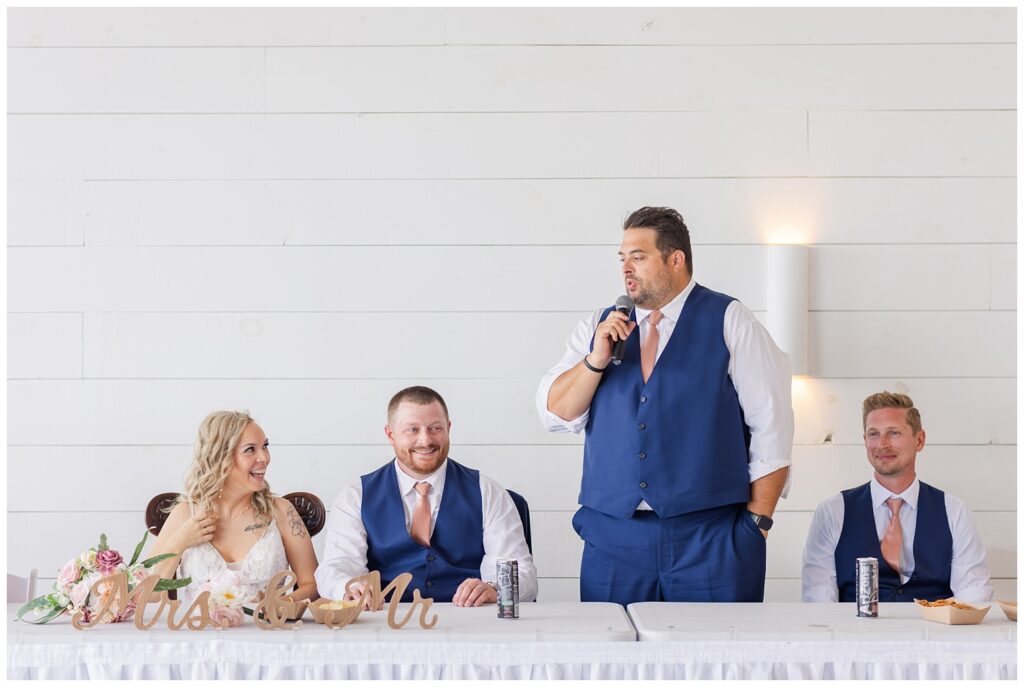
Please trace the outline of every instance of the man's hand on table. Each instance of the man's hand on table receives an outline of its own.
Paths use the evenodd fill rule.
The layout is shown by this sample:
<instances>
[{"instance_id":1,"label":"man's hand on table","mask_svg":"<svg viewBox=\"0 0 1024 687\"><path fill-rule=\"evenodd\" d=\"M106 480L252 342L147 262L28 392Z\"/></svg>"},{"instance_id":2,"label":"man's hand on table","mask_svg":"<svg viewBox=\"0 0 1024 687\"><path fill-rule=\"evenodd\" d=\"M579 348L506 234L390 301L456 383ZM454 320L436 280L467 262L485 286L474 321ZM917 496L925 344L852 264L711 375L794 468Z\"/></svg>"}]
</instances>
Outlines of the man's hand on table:
<instances>
[{"instance_id":1,"label":"man's hand on table","mask_svg":"<svg viewBox=\"0 0 1024 687\"><path fill-rule=\"evenodd\" d=\"M362 597L365 586L363 583L357 582L349 586L344 596L345 600L357 600ZM372 595L368 595L363 604L363 610L372 611L378 611L383 610L383 600L380 601L377 608L371 608Z\"/></svg>"},{"instance_id":2,"label":"man's hand on table","mask_svg":"<svg viewBox=\"0 0 1024 687\"><path fill-rule=\"evenodd\" d=\"M496 603L497 599L497 593L495 588L490 584L475 578L469 578L459 585L452 599L452 603L457 606L479 606L490 603Z\"/></svg>"}]
</instances>

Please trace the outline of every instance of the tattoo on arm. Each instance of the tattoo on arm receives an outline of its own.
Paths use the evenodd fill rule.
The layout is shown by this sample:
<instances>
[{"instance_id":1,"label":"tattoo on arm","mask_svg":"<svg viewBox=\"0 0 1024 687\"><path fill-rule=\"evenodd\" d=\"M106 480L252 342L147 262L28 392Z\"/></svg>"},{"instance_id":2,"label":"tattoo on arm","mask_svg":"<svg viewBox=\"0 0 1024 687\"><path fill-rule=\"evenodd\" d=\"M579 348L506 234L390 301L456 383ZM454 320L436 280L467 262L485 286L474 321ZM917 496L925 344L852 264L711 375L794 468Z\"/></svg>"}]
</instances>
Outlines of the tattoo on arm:
<instances>
[{"instance_id":1,"label":"tattoo on arm","mask_svg":"<svg viewBox=\"0 0 1024 687\"><path fill-rule=\"evenodd\" d=\"M290 507L287 513L288 524L291 530L291 535L301 538L305 538L307 535L307 531L305 525L297 513L294 507Z\"/></svg>"}]
</instances>

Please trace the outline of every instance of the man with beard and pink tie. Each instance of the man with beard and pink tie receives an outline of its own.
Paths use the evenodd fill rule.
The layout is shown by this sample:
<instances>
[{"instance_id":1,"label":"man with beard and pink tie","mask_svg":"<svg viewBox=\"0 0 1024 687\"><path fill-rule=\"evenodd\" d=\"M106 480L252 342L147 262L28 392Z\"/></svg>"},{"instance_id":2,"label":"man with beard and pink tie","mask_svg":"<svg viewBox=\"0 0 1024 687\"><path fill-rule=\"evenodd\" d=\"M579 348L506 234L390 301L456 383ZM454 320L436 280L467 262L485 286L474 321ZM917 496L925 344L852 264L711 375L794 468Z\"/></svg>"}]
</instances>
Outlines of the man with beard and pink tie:
<instances>
[{"instance_id":1,"label":"man with beard and pink tie","mask_svg":"<svg viewBox=\"0 0 1024 687\"><path fill-rule=\"evenodd\" d=\"M573 526L584 542L580 574L581 600L626 603L646 601L763 601L767 536L776 504L787 486L793 434L789 361L754 315L735 299L695 282L689 231L678 211L663 207L644 207L631 214L624 223L619 256L626 292L636 309L608 307L581 322L570 336L563 357L540 382L536 398L537 412L548 431L585 433L582 482ZM612 361L617 345L622 349L617 364Z\"/></svg>"},{"instance_id":2,"label":"man with beard and pink tie","mask_svg":"<svg viewBox=\"0 0 1024 687\"><path fill-rule=\"evenodd\" d=\"M953 597L966 602L990 601L993 595L984 547L968 508L961 500L917 479L915 460L926 444L920 413L908 395L880 391L863 401L862 415L867 459L875 471L871 482L843 491L820 504L813 516L803 555L802 598L808 602L856 601L856 558L873 557L879 561L879 601L935 600Z\"/></svg>"},{"instance_id":3,"label":"man with beard and pink tie","mask_svg":"<svg viewBox=\"0 0 1024 687\"><path fill-rule=\"evenodd\" d=\"M445 400L435 391L421 385L401 390L389 401L385 433L396 457L374 472L362 476L359 483L345 487L333 501L327 522L324 552L315 576L320 596L332 599L353 598L355 594L344 595L347 582L354 577L379 570L382 586L406 571L414 576L401 601L411 601L414 588L424 597L461 606L476 606L496 602L496 562L501 559L518 560L520 600L529 602L537 597L537 572L526 542L522 522L510 495L497 482L449 458L451 424Z\"/></svg>"}]
</instances>

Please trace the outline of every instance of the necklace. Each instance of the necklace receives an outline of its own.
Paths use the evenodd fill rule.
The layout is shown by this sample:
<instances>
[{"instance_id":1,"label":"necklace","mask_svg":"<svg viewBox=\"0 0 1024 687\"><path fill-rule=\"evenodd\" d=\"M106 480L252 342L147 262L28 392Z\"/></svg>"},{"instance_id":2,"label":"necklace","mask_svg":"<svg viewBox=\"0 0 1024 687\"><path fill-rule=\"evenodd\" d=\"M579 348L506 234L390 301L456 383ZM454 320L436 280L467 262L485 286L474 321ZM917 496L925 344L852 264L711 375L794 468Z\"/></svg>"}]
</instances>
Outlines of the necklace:
<instances>
[{"instance_id":1,"label":"necklace","mask_svg":"<svg viewBox=\"0 0 1024 687\"><path fill-rule=\"evenodd\" d=\"M237 518L247 511L252 507L251 503L234 515L228 515L222 516L222 519L228 520Z\"/></svg>"}]
</instances>

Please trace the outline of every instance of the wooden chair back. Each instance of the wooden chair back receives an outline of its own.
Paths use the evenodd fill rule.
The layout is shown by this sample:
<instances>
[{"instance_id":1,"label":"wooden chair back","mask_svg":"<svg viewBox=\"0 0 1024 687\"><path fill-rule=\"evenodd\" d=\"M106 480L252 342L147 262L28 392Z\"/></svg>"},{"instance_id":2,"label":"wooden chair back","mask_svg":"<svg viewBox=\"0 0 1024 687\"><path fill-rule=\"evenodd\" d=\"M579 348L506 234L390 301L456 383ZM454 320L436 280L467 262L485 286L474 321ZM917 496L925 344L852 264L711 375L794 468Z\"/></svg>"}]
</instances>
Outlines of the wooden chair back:
<instances>
[{"instance_id":1,"label":"wooden chair back","mask_svg":"<svg viewBox=\"0 0 1024 687\"><path fill-rule=\"evenodd\" d=\"M306 492L293 492L282 496L294 506L298 514L303 521L311 537L316 535L323 529L326 518L326 509L321 499L312 493ZM180 495L176 492L166 492L154 496L148 504L145 513L145 520L147 528L152 535L158 536L169 514L167 511Z\"/></svg>"}]
</instances>

